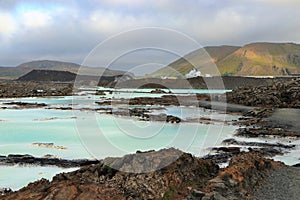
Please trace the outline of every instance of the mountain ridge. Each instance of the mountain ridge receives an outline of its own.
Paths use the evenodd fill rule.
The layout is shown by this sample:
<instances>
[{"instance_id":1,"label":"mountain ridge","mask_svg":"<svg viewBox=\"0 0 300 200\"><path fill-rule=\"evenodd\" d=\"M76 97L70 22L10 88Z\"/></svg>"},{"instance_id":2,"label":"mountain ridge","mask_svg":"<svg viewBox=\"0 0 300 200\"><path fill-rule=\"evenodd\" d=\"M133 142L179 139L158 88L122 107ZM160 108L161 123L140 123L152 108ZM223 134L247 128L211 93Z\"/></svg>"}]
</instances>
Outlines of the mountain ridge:
<instances>
[{"instance_id":1,"label":"mountain ridge","mask_svg":"<svg viewBox=\"0 0 300 200\"><path fill-rule=\"evenodd\" d=\"M291 43L255 42L240 46L223 45L219 46L207 46L189 53L183 57L174 61L167 66L158 70L151 74L146 76L147 77L161 78L162 77L175 77L184 78L191 70L196 69L203 73L201 74L216 75L251 76L283 76L296 74L300 74L300 44ZM95 68L94 67L82 66L78 64L70 62L51 60L36 60L17 65L16 67L0 67L0 79L16 79L28 73L33 70L48 70L67 71L81 75L95 75L114 76L124 74L126 71L116 70L112 70L99 67Z\"/></svg>"},{"instance_id":2,"label":"mountain ridge","mask_svg":"<svg viewBox=\"0 0 300 200\"><path fill-rule=\"evenodd\" d=\"M153 77L170 76L183 77L195 68L201 71L201 65L205 65L205 59L210 59L210 66L215 63L221 75L257 76L276 76L298 74L300 73L300 45L295 43L283 43L261 42L256 42L254 43L250 43L240 47L238 46L230 46L226 45L218 46L208 46L189 53L183 57L171 63L167 66L149 75ZM215 76L219 74L211 74Z\"/></svg>"},{"instance_id":3,"label":"mountain ridge","mask_svg":"<svg viewBox=\"0 0 300 200\"><path fill-rule=\"evenodd\" d=\"M112 70L100 67L94 67L82 66L76 63L62 61L52 60L33 60L35 61L31 61L20 64L15 67L0 67L0 79L16 79L32 71L33 70L47 70L66 71L77 74L84 75L93 75L97 76L98 75L113 76L123 74L125 73L125 71L117 70Z\"/></svg>"}]
</instances>

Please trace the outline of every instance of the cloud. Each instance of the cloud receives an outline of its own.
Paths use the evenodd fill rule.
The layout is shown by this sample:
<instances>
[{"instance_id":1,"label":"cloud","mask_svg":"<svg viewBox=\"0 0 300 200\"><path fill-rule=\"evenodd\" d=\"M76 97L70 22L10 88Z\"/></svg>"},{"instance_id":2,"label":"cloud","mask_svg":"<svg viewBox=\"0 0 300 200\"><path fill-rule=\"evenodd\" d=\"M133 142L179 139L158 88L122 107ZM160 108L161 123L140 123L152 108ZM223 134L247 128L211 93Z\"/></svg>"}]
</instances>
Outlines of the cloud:
<instances>
[{"instance_id":1,"label":"cloud","mask_svg":"<svg viewBox=\"0 0 300 200\"><path fill-rule=\"evenodd\" d=\"M89 16L87 22L86 22L91 30L93 30L97 32L104 32L108 34L113 34L117 32L121 31L127 28L132 28L138 26L140 20L137 20L134 16L128 15L123 15L119 13L112 12L110 11L99 10L92 12Z\"/></svg>"},{"instance_id":2,"label":"cloud","mask_svg":"<svg viewBox=\"0 0 300 200\"><path fill-rule=\"evenodd\" d=\"M241 45L256 41L285 41L300 42L300 13L298 9L300 1L296 0L255 0L251 1L229 0L200 0L192 1L170 0L155 1L137 0L133 1L125 0L105 0L101 1L95 0L72 0L68 1L60 0L47 1L33 0L1 0L0 5L0 40L2 47L0 51L0 65L15 65L25 61L42 58L61 59L81 63L86 55L98 44L112 35L135 28L152 26L170 28L186 34L197 40L201 45L219 45L226 44ZM134 64L134 60L124 61L124 65ZM120 42L119 46L128 44ZM140 57L137 63L141 64ZM120 61L117 65L123 65ZM175 48L185 48L181 46Z\"/></svg>"},{"instance_id":3,"label":"cloud","mask_svg":"<svg viewBox=\"0 0 300 200\"><path fill-rule=\"evenodd\" d=\"M284 0L286 1L278 0L254 0L261 3L277 4L286 5L296 4L300 4L299 0Z\"/></svg>"},{"instance_id":4,"label":"cloud","mask_svg":"<svg viewBox=\"0 0 300 200\"><path fill-rule=\"evenodd\" d=\"M49 25L51 21L51 16L49 14L39 11L38 11L32 10L34 11L30 11L23 13L22 19L23 17L23 23L26 27L31 28L37 28L43 26Z\"/></svg>"},{"instance_id":5,"label":"cloud","mask_svg":"<svg viewBox=\"0 0 300 200\"><path fill-rule=\"evenodd\" d=\"M11 38L13 33L15 32L17 28L17 24L12 15L8 13L0 13L0 41L5 42Z\"/></svg>"}]
</instances>

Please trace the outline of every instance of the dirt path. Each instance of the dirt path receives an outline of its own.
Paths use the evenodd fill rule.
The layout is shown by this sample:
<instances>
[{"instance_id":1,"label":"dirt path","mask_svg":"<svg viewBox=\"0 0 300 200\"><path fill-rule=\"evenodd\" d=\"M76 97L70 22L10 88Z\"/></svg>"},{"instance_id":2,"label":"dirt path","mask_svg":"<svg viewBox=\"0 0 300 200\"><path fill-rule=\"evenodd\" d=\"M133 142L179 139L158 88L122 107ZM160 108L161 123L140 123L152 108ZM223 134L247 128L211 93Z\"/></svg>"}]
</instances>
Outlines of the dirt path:
<instances>
[{"instance_id":1,"label":"dirt path","mask_svg":"<svg viewBox=\"0 0 300 200\"><path fill-rule=\"evenodd\" d=\"M265 181L262 185L256 192L254 200L300 200L300 168L294 167L288 167L288 168L277 170L272 172L271 174Z\"/></svg>"}]
</instances>

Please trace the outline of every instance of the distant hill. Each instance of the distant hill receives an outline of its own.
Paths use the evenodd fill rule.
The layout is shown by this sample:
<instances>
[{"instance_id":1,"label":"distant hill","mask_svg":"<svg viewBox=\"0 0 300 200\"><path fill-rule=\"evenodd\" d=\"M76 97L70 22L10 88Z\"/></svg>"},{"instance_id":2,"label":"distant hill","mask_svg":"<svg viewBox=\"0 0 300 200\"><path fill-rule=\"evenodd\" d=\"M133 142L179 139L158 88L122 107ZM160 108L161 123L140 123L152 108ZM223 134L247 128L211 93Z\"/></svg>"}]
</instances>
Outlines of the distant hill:
<instances>
[{"instance_id":1,"label":"distant hill","mask_svg":"<svg viewBox=\"0 0 300 200\"><path fill-rule=\"evenodd\" d=\"M76 77L76 75L77 74L66 71L45 70L44 70L32 70L32 71L17 79L19 81L48 81L65 82L74 81Z\"/></svg>"},{"instance_id":2,"label":"distant hill","mask_svg":"<svg viewBox=\"0 0 300 200\"><path fill-rule=\"evenodd\" d=\"M300 74L300 45L292 43L252 43L242 47L230 46L223 46L207 47L194 51L175 61L168 66L157 71L150 75L151 77L172 76L181 77L187 74L194 68L201 68L202 63L207 62L202 60L208 57L203 55L204 50L209 54L211 58L210 61L214 62L222 75L260 76L270 76L283 75ZM173 72L170 68L175 70Z\"/></svg>"},{"instance_id":3,"label":"distant hill","mask_svg":"<svg viewBox=\"0 0 300 200\"><path fill-rule=\"evenodd\" d=\"M55 61L45 60L42 60L38 61L33 61L21 64L16 67L23 68L30 68L43 69L47 69L49 70L55 68L60 68L61 70L72 69L77 69L81 66L78 64L73 63L69 62Z\"/></svg>"},{"instance_id":4,"label":"distant hill","mask_svg":"<svg viewBox=\"0 0 300 200\"><path fill-rule=\"evenodd\" d=\"M174 77L183 76L188 73L194 68L196 68L190 63L192 63L196 66L197 66L201 65L202 61L199 57L202 58L203 54L205 54L204 57L206 57L210 56L214 62L221 60L232 53L240 48L241 47L235 46L212 46L210 47L204 47L204 49L200 49L192 52L183 57L173 62L167 67L159 70L150 75L150 76L154 77L169 76ZM169 69L174 69L174 71Z\"/></svg>"},{"instance_id":5,"label":"distant hill","mask_svg":"<svg viewBox=\"0 0 300 200\"><path fill-rule=\"evenodd\" d=\"M93 86L96 85L108 87L113 87L116 83L120 84L125 81L131 80L132 78L130 74L121 75L109 76L105 76L97 77L99 76L82 75L78 75L74 73L68 71L46 70L33 70L28 73L18 78L17 81L25 81L52 82L72 82L76 81L76 87L79 87L81 85L85 85L83 86L89 85Z\"/></svg>"},{"instance_id":6,"label":"distant hill","mask_svg":"<svg viewBox=\"0 0 300 200\"><path fill-rule=\"evenodd\" d=\"M80 74L83 75L102 74L106 76L113 76L122 74L126 73L123 71L115 70L111 70L103 68L83 67L82 67L78 64L73 63L69 62L54 61L48 60L41 60L39 61L33 61L21 64L15 67L0 67L0 79L16 79L23 75L27 74L28 73L33 70L51 70L64 71L68 71L77 74L80 67L81 67Z\"/></svg>"},{"instance_id":7,"label":"distant hill","mask_svg":"<svg viewBox=\"0 0 300 200\"><path fill-rule=\"evenodd\" d=\"M252 44L246 45L225 58L218 62L217 63L218 68L222 74L247 75L286 75L295 74L300 72L300 45L291 43L254 43Z\"/></svg>"}]
</instances>

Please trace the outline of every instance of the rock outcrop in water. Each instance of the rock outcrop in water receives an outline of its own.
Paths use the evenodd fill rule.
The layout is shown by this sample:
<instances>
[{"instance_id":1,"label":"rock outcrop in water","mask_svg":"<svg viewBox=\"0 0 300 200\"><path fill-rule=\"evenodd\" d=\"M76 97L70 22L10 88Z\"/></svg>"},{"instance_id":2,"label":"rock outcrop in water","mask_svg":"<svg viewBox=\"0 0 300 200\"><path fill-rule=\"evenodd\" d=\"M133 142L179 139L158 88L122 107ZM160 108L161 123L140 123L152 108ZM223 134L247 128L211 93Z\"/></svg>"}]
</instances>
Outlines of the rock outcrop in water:
<instances>
[{"instance_id":1,"label":"rock outcrop in water","mask_svg":"<svg viewBox=\"0 0 300 200\"><path fill-rule=\"evenodd\" d=\"M56 166L64 168L68 168L77 167L98 163L100 161L94 160L82 159L72 160L62 159L56 158L51 155L47 155L43 157L35 157L31 155L25 154L26 155L14 154L10 154L7 156L0 156L0 165L8 165L12 166L15 165L19 165L44 166Z\"/></svg>"},{"instance_id":2,"label":"rock outcrop in water","mask_svg":"<svg viewBox=\"0 0 300 200\"><path fill-rule=\"evenodd\" d=\"M21 108L23 109L28 108L26 109L31 108L40 108L45 107L48 105L44 103L36 103L20 102L9 102L7 103L2 103L5 105L11 105L15 106L13 107L14 109ZM19 107L14 107L17 106Z\"/></svg>"}]
</instances>

